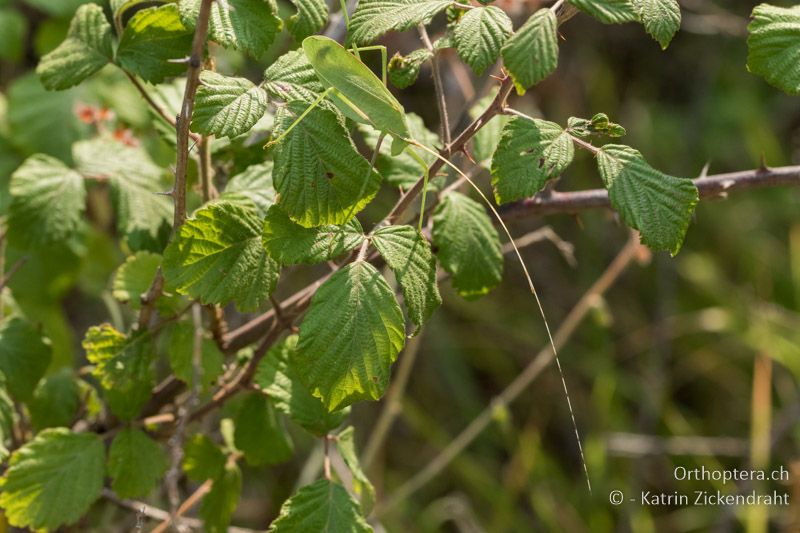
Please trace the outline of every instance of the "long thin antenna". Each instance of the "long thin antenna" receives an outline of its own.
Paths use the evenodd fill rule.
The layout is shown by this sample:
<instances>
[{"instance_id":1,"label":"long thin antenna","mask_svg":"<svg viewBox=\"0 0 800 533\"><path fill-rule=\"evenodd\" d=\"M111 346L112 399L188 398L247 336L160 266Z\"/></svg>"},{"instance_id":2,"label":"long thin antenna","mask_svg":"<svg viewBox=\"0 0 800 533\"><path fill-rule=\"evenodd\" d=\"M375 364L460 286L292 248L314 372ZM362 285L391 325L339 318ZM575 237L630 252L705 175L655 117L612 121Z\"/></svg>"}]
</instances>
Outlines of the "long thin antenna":
<instances>
[{"instance_id":1,"label":"long thin antenna","mask_svg":"<svg viewBox=\"0 0 800 533\"><path fill-rule=\"evenodd\" d=\"M540 299L536 289L531 275L511 234L506 225L495 208L486 196L470 177L453 163L439 153L413 140L405 139L410 143L428 152L449 166L474 188L495 216L508 238L522 267L531 292L534 296L541 316L543 320L550 345L552 349L566 399L573 427L589 493L592 494L592 488L587 465L567 385L554 340Z\"/></svg>"}]
</instances>

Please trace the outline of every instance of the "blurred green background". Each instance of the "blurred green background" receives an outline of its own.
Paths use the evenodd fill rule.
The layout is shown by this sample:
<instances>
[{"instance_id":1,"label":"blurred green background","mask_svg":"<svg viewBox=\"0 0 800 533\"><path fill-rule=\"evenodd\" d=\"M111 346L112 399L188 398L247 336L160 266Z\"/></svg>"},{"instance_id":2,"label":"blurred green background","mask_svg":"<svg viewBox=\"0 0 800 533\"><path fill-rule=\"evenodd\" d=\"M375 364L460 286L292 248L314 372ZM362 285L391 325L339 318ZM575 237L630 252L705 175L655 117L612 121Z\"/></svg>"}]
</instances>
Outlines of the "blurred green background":
<instances>
[{"instance_id":1,"label":"blurred green background","mask_svg":"<svg viewBox=\"0 0 800 533\"><path fill-rule=\"evenodd\" d=\"M735 193L725 201L701 201L681 253L675 258L659 254L631 266L594 309L560 353L594 490L588 495L560 379L552 364L507 411L498 412L492 425L443 472L382 518L379 526L388 531L617 531L621 532L758 531L768 517L770 530L800 531L800 427L800 191L785 188ZM746 71L746 22L754 3L736 0L682 0L683 28L665 52L637 25L605 26L581 14L564 25L558 72L511 104L520 110L564 124L569 116L588 117L601 110L628 129L623 142L639 149L652 165L669 174L695 178L708 163L709 174L756 168L762 156L769 166L789 165L800 160L800 98L787 97ZM444 305L421 334L416 361L398 418L369 473L380 495L387 495L421 469L508 385L546 342L545 331L518 266L507 256L504 284L480 301L466 302L443 284ZM38 58L61 42L78 0L0 0L0 215L7 208L9 175L26 155L41 151L68 161L71 143L92 133L75 115L78 103L109 107L164 167L172 163L171 148L154 133L145 103L119 72L110 67L78 89L48 94L33 73ZM56 365L82 365L81 339L87 327L119 313L109 295L109 278L125 256L115 239L104 198L91 199L85 239L30 258L11 284L16 300L30 318L41 322L56 347ZM548 241L523 250L553 327L561 320L627 241L627 232L609 212L516 219L510 229L519 236L547 224L576 250L574 266ZM796 469L792 481L743 487L796 493L792 506L757 510L732 507L610 505L608 495L614 489L636 496L643 490L691 495L694 490L736 491L731 484L674 480L673 468L749 468L752 444L760 439L770 441L766 468ZM243 527L264 528L303 478L306 459L319 445L298 432L296 460L279 467L245 470L243 498L233 522ZM450 113L460 116L487 80L472 79L451 49L442 54ZM218 70L259 80L266 64L295 45L286 32L261 62L215 48ZM438 127L430 70L425 68L416 85L397 94L408 111L419 113L434 132ZM560 191L600 187L591 157L582 152L558 184ZM131 513L109 504L96 509L91 528L100 531L130 530L135 522ZM383 405L369 403L352 409L359 444L366 441ZM546 1L498 1L519 24ZM420 48L415 32L385 38L390 53ZM767 404L754 401L754 378L770 391ZM309 280L302 272L282 285L283 295ZM769 369L753 378L757 361ZM259 160L258 150L243 154L246 160ZM444 30L444 21L437 19L433 33Z\"/></svg>"}]
</instances>

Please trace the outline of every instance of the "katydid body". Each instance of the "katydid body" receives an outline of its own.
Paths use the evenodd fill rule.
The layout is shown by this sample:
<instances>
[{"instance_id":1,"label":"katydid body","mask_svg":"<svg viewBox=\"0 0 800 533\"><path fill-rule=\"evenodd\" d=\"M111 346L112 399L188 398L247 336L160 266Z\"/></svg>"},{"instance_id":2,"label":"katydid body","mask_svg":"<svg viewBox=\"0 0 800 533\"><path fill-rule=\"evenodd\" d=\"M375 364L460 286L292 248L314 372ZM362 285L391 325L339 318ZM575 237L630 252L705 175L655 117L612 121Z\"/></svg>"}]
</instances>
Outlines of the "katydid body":
<instances>
[{"instance_id":1,"label":"katydid body","mask_svg":"<svg viewBox=\"0 0 800 533\"><path fill-rule=\"evenodd\" d=\"M382 45L352 49L357 55L359 51L380 50L382 54L382 79L378 78L363 62L334 40L321 36L310 36L303 41L303 50L321 82L327 87L292 124L276 139L268 144L278 144L300 121L326 98L330 99L345 116L356 122L370 125L381 133L375 151L376 155L386 134L392 137L392 155L397 155L404 151L419 163L424 177L424 186L422 200L424 206L426 199L428 179L428 165L411 146L423 146L411 137L404 110L402 106L386 87L386 49ZM418 229L422 229L423 209L419 220Z\"/></svg>"}]
</instances>

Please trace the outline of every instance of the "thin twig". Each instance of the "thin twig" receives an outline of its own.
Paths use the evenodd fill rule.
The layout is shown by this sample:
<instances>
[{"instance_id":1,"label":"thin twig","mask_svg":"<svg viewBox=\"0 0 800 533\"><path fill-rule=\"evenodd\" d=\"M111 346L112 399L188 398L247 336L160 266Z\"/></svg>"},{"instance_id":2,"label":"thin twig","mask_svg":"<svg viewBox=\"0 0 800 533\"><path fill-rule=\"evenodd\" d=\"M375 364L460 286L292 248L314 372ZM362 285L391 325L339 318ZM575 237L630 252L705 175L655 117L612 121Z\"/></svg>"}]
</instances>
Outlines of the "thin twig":
<instances>
[{"instance_id":1,"label":"thin twig","mask_svg":"<svg viewBox=\"0 0 800 533\"><path fill-rule=\"evenodd\" d=\"M157 300L161 295L163 291L165 280L160 265L157 270L156 275L151 285L146 293L140 296L140 302L141 306L137 323L137 326L140 331L146 329L150 324L155 308L155 304Z\"/></svg>"},{"instance_id":2,"label":"thin twig","mask_svg":"<svg viewBox=\"0 0 800 533\"><path fill-rule=\"evenodd\" d=\"M206 45L211 7L214 0L202 0L200 8L187 69L187 80L180 112L176 120L176 139L177 159L173 192L174 210L173 233L177 231L186 219L186 183L189 160L189 153L190 127L197 90L200 82L199 78L202 70L204 50Z\"/></svg>"},{"instance_id":3,"label":"thin twig","mask_svg":"<svg viewBox=\"0 0 800 533\"><path fill-rule=\"evenodd\" d=\"M107 488L103 490L103 497L118 506L122 508L134 511L138 515L162 522L171 520L170 514L166 511L144 502L127 499L122 499L116 496L111 490ZM180 523L192 528L198 530L203 528L203 523L200 519L185 517L180 517ZM232 526L227 527L228 533L256 533L256 530Z\"/></svg>"},{"instance_id":4,"label":"thin twig","mask_svg":"<svg viewBox=\"0 0 800 533\"><path fill-rule=\"evenodd\" d=\"M506 407L511 403L548 367L554 356L552 346L547 345L537 355L515 379L443 450L414 476L397 489L387 501L377 506L374 511L375 516L382 515L399 504L438 475L489 426L498 410ZM574 306L555 333L553 339L556 347L563 346L576 330L578 326L593 307L599 297L609 289L636 256L639 246L637 237L632 236L626 245L605 271Z\"/></svg>"},{"instance_id":5,"label":"thin twig","mask_svg":"<svg viewBox=\"0 0 800 533\"><path fill-rule=\"evenodd\" d=\"M207 480L196 489L180 506L175 513L168 516L155 528L153 529L151 533L165 533L170 526L172 524L184 514L197 504L204 495L210 491L213 483L213 480Z\"/></svg>"},{"instance_id":6,"label":"thin twig","mask_svg":"<svg viewBox=\"0 0 800 533\"><path fill-rule=\"evenodd\" d=\"M800 166L786 166L788 167L765 168L706 176L694 180L701 199L726 198L728 192L778 186L800 186ZM545 195L537 195L532 198L505 205L499 211L506 219L525 216L561 213L576 213L588 209L611 208L608 192L604 189L595 189L582 191L564 192L552 191Z\"/></svg>"}]
</instances>

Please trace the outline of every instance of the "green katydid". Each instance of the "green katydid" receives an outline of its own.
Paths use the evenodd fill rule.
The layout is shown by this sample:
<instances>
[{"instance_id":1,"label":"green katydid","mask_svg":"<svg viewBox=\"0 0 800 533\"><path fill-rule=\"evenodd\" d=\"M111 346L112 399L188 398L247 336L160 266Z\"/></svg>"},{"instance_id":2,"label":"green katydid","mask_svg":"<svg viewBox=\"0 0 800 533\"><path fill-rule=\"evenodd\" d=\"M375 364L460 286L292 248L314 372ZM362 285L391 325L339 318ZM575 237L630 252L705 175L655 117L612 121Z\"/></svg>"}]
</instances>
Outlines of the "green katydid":
<instances>
[{"instance_id":1,"label":"green katydid","mask_svg":"<svg viewBox=\"0 0 800 533\"><path fill-rule=\"evenodd\" d=\"M413 150L412 145L431 151L412 138L408 126L403 107L386 87L386 50L383 46L354 48L356 52L370 50L382 50L382 80L377 77L367 66L336 41L323 36L312 36L305 39L302 44L304 52L326 90L315 99L279 137L268 144L278 144L301 120L326 98L330 99L345 116L359 123L369 124L381 133L375 152L376 156L385 135L390 135L392 139L392 155L397 155L405 151L419 163L424 175L423 206L426 200L428 176L428 164ZM419 221L419 229L422 230L422 214Z\"/></svg>"},{"instance_id":2,"label":"green katydid","mask_svg":"<svg viewBox=\"0 0 800 533\"><path fill-rule=\"evenodd\" d=\"M392 155L397 156L404 150L421 164L423 171L423 187L418 228L421 232L425 210L429 173L428 165L411 147L417 147L437 158L451 168L477 192L491 211L503 229L515 252L543 320L548 338L562 381L590 493L591 485L571 402L555 343L542 304L535 287L532 277L510 232L494 206L473 180L453 163L438 152L413 139L410 133L403 107L386 87L386 55L384 47L354 48L355 56L336 41L323 36L312 36L305 39L302 44L303 50L318 77L327 88L281 135L269 144L278 143L317 105L328 96L342 113L356 122L369 124L381 132L375 151L376 156L383 139L387 134L393 138ZM369 49L381 49L383 54L383 82L357 57L358 52Z\"/></svg>"}]
</instances>

